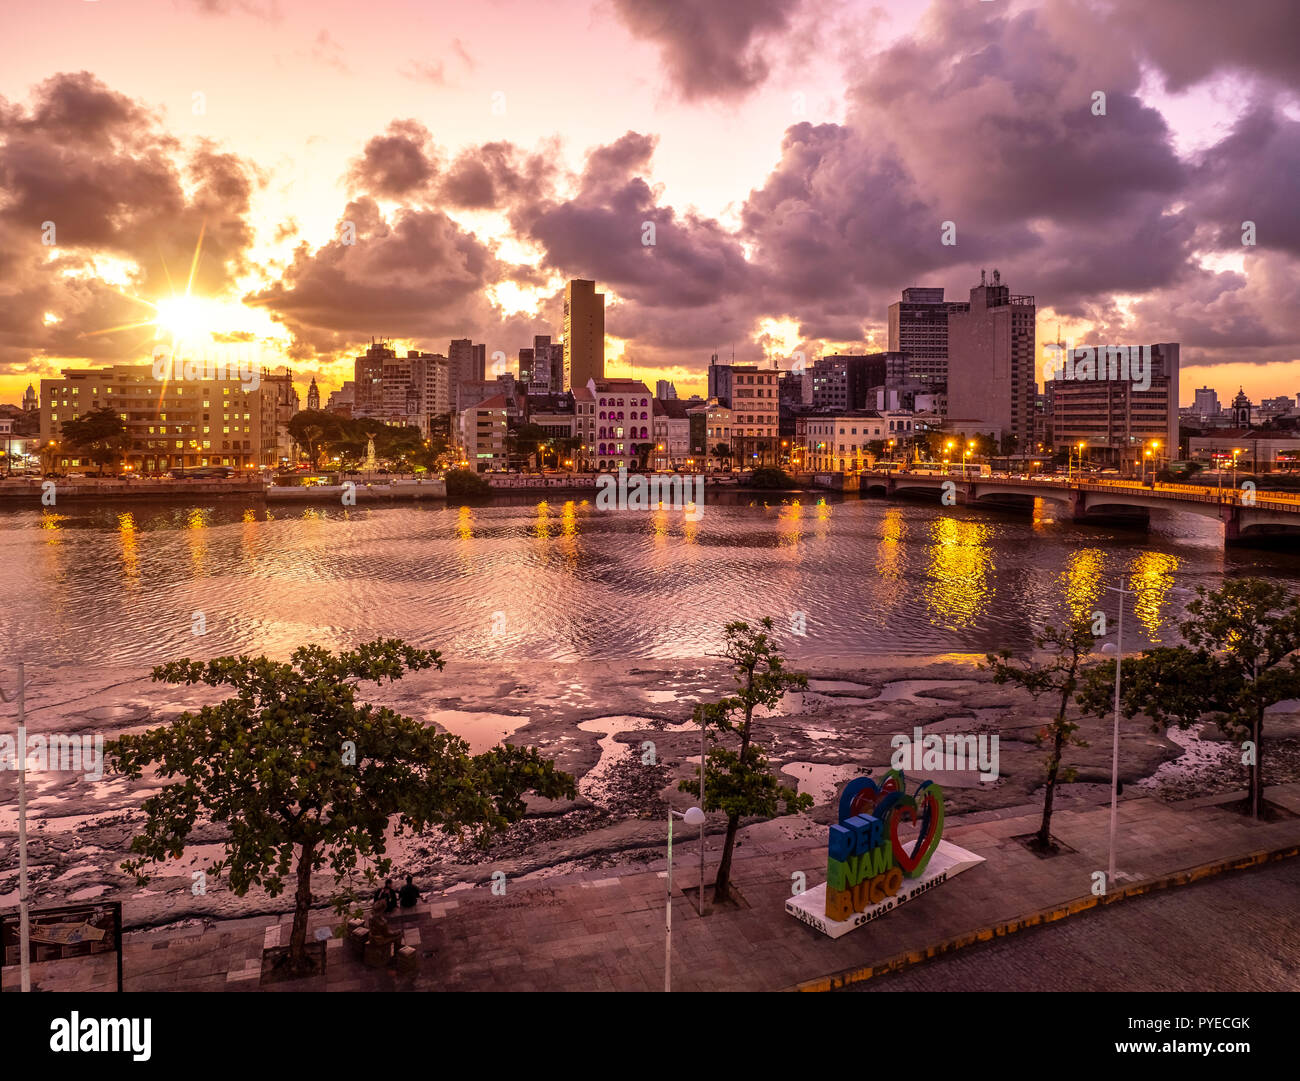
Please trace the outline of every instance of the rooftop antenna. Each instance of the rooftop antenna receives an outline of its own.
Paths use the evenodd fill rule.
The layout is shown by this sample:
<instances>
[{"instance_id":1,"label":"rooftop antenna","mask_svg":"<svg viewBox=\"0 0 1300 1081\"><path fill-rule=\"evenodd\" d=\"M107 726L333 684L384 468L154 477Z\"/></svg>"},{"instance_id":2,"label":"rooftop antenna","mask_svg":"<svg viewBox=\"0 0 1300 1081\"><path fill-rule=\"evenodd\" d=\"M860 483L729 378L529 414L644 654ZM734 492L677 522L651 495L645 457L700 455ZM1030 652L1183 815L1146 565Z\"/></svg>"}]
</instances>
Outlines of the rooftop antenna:
<instances>
[{"instance_id":1,"label":"rooftop antenna","mask_svg":"<svg viewBox=\"0 0 1300 1081\"><path fill-rule=\"evenodd\" d=\"M985 269L981 267L981 274L980 285L985 286L986 284Z\"/></svg>"}]
</instances>

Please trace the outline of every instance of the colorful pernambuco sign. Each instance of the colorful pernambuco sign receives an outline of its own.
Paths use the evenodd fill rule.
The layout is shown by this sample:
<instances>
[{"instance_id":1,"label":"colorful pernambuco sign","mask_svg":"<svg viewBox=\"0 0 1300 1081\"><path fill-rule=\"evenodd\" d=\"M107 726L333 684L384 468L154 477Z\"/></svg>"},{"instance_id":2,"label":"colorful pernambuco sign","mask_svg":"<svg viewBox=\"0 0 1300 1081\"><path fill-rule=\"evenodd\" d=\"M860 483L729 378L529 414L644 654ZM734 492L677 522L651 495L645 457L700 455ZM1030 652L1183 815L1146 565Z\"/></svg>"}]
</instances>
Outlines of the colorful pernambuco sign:
<instances>
[{"instance_id":1,"label":"colorful pernambuco sign","mask_svg":"<svg viewBox=\"0 0 1300 1081\"><path fill-rule=\"evenodd\" d=\"M906 878L917 878L923 873L939 843L944 823L943 790L931 781L924 781L908 796L903 772L892 769L878 788L869 778L859 778L847 784L839 802L839 824L829 826L825 916L840 922L896 894ZM920 823L919 834L910 852L899 836L900 828L908 821Z\"/></svg>"},{"instance_id":2,"label":"colorful pernambuco sign","mask_svg":"<svg viewBox=\"0 0 1300 1081\"><path fill-rule=\"evenodd\" d=\"M903 772L892 769L879 785L868 778L858 778L847 784L839 800L838 823L829 827L827 854L827 882L787 899L786 910L801 921L836 938L879 917L983 861L981 857L943 840L944 805L941 787L930 781L921 781L910 795ZM918 836L906 843L899 834L915 823Z\"/></svg>"}]
</instances>

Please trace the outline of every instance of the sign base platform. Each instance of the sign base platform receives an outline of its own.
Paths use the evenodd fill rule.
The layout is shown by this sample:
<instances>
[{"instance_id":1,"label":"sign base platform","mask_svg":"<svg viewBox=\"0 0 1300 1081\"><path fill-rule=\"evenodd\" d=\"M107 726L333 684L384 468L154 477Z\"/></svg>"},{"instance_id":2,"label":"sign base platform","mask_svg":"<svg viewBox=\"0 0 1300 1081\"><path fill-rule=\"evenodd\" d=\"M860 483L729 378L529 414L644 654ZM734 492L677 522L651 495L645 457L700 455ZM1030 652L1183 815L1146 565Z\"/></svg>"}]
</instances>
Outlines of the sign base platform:
<instances>
[{"instance_id":1,"label":"sign base platform","mask_svg":"<svg viewBox=\"0 0 1300 1081\"><path fill-rule=\"evenodd\" d=\"M823 883L787 900L784 905L787 913L832 938L838 938L872 921L962 872L985 862L983 857L946 841L940 840L923 874L915 879L906 879L896 895L868 907L845 921L834 921L825 916L826 884Z\"/></svg>"}]
</instances>

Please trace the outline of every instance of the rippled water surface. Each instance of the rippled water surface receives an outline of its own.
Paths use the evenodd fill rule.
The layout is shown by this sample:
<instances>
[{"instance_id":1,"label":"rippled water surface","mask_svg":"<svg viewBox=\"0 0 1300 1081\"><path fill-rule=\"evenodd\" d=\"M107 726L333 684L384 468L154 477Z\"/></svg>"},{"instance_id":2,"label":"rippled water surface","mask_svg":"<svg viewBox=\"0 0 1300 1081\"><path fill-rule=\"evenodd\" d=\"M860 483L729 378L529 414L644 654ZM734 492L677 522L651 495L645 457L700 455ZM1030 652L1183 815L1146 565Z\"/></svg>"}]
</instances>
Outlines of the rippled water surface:
<instances>
[{"instance_id":1,"label":"rippled water surface","mask_svg":"<svg viewBox=\"0 0 1300 1081\"><path fill-rule=\"evenodd\" d=\"M410 504L376 508L271 508L232 500L193 504L71 504L56 510L0 510L0 640L7 654L47 663L155 663L172 658L249 651L282 656L305 641L334 647L385 634L453 654L524 660L599 658L683 658L718 649L727 618L773 615L793 656L866 652L927 654L1025 647L1035 627L1077 611L1117 611L1108 584L1135 590L1126 619L1126 649L1172 639L1190 588L1244 572L1300 583L1300 553L1223 550L1218 523L1188 514L1155 514L1150 534L1052 521L1050 506L1029 518L920 504L803 499L707 506L700 522L687 522L680 511L600 513L581 500L452 507ZM790 634L802 612L806 636Z\"/></svg>"}]
</instances>

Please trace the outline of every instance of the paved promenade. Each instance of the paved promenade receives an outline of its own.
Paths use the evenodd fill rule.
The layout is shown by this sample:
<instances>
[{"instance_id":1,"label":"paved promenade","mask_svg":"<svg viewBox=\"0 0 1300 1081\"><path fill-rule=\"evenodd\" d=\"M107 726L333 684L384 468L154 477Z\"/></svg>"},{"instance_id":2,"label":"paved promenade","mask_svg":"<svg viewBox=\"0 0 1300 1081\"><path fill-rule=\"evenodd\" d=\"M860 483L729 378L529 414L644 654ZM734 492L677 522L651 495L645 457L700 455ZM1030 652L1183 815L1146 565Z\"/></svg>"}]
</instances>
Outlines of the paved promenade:
<instances>
[{"instance_id":1,"label":"paved promenade","mask_svg":"<svg viewBox=\"0 0 1300 1081\"><path fill-rule=\"evenodd\" d=\"M733 874L744 903L697 916L692 898L680 892L698 882L698 842L675 844L673 916L673 989L678 990L736 990L829 989L866 980L953 949L1123 900L1126 895L1179 885L1231 869L1300 855L1300 784L1268 789L1268 798L1296 816L1261 824L1217 807L1227 796L1168 805L1149 798L1123 800L1119 808L1119 887L1105 900L1092 894L1093 873L1107 868L1109 806L1057 811L1053 834L1071 850L1049 860L1038 857L1015 838L1034 832L1040 811L1029 806L951 818L944 837L988 861L835 942L783 912L795 872L805 872L809 887L824 880L825 848L748 842L738 849ZM439 897L397 923L420 956L415 976L364 968L340 939L329 940L325 975L267 989L332 990L545 990L658 991L664 987L665 880L662 861L630 875L590 874L509 884L505 896L493 896L485 885ZM259 990L262 949L287 941L290 919L285 917L222 922L204 928L128 934L124 963L126 990ZM99 960L61 963L37 974L44 989L108 989L112 965ZM314 913L312 928L328 928L336 921L331 912ZM5 988L16 986L17 970L5 970ZM718 840L711 837L709 854L716 861ZM1089 921L1106 921L1104 908Z\"/></svg>"}]
</instances>

